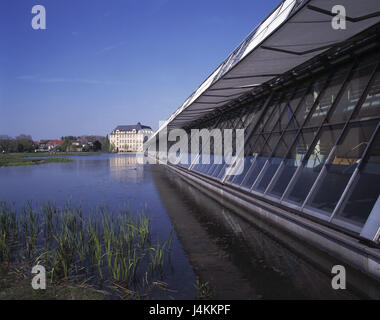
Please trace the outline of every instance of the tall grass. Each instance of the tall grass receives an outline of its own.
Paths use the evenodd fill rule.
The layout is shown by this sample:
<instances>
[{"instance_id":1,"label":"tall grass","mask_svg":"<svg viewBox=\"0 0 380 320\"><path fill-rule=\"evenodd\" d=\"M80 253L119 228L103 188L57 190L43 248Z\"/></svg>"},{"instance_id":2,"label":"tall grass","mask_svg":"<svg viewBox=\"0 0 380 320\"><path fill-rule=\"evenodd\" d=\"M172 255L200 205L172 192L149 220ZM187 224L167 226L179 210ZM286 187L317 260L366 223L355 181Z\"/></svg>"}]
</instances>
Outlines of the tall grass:
<instances>
[{"instance_id":1,"label":"tall grass","mask_svg":"<svg viewBox=\"0 0 380 320\"><path fill-rule=\"evenodd\" d=\"M116 284L120 287L134 290L148 286L153 282L163 278L165 262L169 259L172 235L166 242L152 241L151 220L144 210L135 214L126 209L122 210L115 214L105 207L98 206L85 216L81 207L75 207L68 202L62 209L51 203L44 203L37 211L31 203L27 203L21 210L16 211L14 207L4 202L0 202L0 262L34 265L38 263L43 265L47 271L51 282L73 281L76 279L81 281L90 279L98 284L111 283Z\"/></svg>"}]
</instances>

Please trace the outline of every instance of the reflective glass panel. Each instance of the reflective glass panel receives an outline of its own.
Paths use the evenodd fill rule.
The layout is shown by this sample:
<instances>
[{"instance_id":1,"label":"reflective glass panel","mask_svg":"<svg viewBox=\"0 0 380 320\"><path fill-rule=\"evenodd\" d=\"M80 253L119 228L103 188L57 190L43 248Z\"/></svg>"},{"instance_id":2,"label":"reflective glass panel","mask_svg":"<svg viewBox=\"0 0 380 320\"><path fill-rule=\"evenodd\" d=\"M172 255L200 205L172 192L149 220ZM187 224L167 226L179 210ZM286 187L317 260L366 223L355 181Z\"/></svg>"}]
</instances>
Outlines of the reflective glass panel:
<instances>
[{"instance_id":1,"label":"reflective glass panel","mask_svg":"<svg viewBox=\"0 0 380 320\"><path fill-rule=\"evenodd\" d=\"M248 173L244 174L245 177L241 185L246 187L250 187L257 176L258 172L256 173L255 169L257 160L258 160L257 156L259 155L266 141L263 135L259 135L257 138L256 143L253 149L248 156L249 158L250 156L250 161L251 165L246 167L245 169Z\"/></svg>"},{"instance_id":2,"label":"reflective glass panel","mask_svg":"<svg viewBox=\"0 0 380 320\"><path fill-rule=\"evenodd\" d=\"M249 171L248 171L247 175L244 180L242 184L242 186L246 187L247 188L251 188L256 179L258 175L262 169L265 163L268 158L259 156L253 164Z\"/></svg>"},{"instance_id":3,"label":"reflective glass panel","mask_svg":"<svg viewBox=\"0 0 380 320\"><path fill-rule=\"evenodd\" d=\"M261 110L262 107L265 101L265 99L257 102L253 102L249 107L248 105L248 113L245 119L244 120L244 127L246 128L249 126L253 126L257 123Z\"/></svg>"},{"instance_id":4,"label":"reflective glass panel","mask_svg":"<svg viewBox=\"0 0 380 320\"><path fill-rule=\"evenodd\" d=\"M359 100L364 90L368 83L371 74L375 65L373 63L369 65L367 61L364 66L363 63L357 67L353 73L349 82L346 86L340 98L335 107L335 109L330 117L329 121L330 123L339 122L343 122L347 121Z\"/></svg>"},{"instance_id":5,"label":"reflective glass panel","mask_svg":"<svg viewBox=\"0 0 380 320\"><path fill-rule=\"evenodd\" d=\"M277 107L279 102L280 102L279 98L281 97L277 96L273 98L272 99L272 100L267 107L265 112L261 119L261 120L257 125L256 133L260 133L264 128L269 118L271 117L275 107Z\"/></svg>"},{"instance_id":6,"label":"reflective glass panel","mask_svg":"<svg viewBox=\"0 0 380 320\"><path fill-rule=\"evenodd\" d=\"M255 189L261 191L265 191L266 188L271 180L279 165L282 159L282 158L278 157L276 158L270 158L269 162L265 169L261 175L257 184L256 183ZM261 154L262 157L268 158L271 156L274 149L281 134L277 133L273 133L270 137L267 142L267 148L264 148L262 153Z\"/></svg>"},{"instance_id":7,"label":"reflective glass panel","mask_svg":"<svg viewBox=\"0 0 380 320\"><path fill-rule=\"evenodd\" d=\"M239 174L235 175L231 175L228 180L228 181L232 181L235 184L240 185L246 174L253 162L255 158L254 156L247 156L244 158L244 162L242 170L241 168L242 172Z\"/></svg>"},{"instance_id":8,"label":"reflective glass panel","mask_svg":"<svg viewBox=\"0 0 380 320\"><path fill-rule=\"evenodd\" d=\"M273 129L275 131L281 131L286 129L289 123L293 118L295 112L302 98L305 94L307 88L301 88L295 92L292 98L284 104L280 120L278 121Z\"/></svg>"},{"instance_id":9,"label":"reflective glass panel","mask_svg":"<svg viewBox=\"0 0 380 320\"><path fill-rule=\"evenodd\" d=\"M346 78L350 68L346 67L345 69L339 71L330 79L328 83L328 87L322 92L318 102L314 107L310 114L308 119L305 124L306 127L315 126L320 126L324 120L326 116L332 105L336 99L339 92Z\"/></svg>"},{"instance_id":10,"label":"reflective glass panel","mask_svg":"<svg viewBox=\"0 0 380 320\"><path fill-rule=\"evenodd\" d=\"M311 145L315 135L315 131L310 129L303 129L300 133L293 145L289 153L289 154L285 160L280 172L277 175L276 181L269 192L270 194L281 197L298 167L303 159L304 156ZM285 141L293 141L297 133L293 131L288 131L283 137Z\"/></svg>"},{"instance_id":11,"label":"reflective glass panel","mask_svg":"<svg viewBox=\"0 0 380 320\"><path fill-rule=\"evenodd\" d=\"M305 97L302 101L296 112L295 117L291 122L289 125L289 128L299 128L303 123L314 104L318 96L324 87L326 83L327 76L326 75L319 79L314 81L311 87Z\"/></svg>"},{"instance_id":12,"label":"reflective glass panel","mask_svg":"<svg viewBox=\"0 0 380 320\"><path fill-rule=\"evenodd\" d=\"M339 134L341 132L342 126L337 128L332 128L326 127L322 129L319 136L314 144L312 151L309 157L304 161L303 166L297 177L295 182L288 193L285 199L301 204L303 203L310 190L321 170L332 148L336 142Z\"/></svg>"},{"instance_id":13,"label":"reflective glass panel","mask_svg":"<svg viewBox=\"0 0 380 320\"><path fill-rule=\"evenodd\" d=\"M367 118L370 117L379 116L380 110L380 70L378 70L375 75L368 93L365 100L362 105L359 111L355 117L357 119Z\"/></svg>"},{"instance_id":14,"label":"reflective glass panel","mask_svg":"<svg viewBox=\"0 0 380 320\"><path fill-rule=\"evenodd\" d=\"M363 153L374 131L377 124L376 122L370 122L372 123L350 125L347 129L345 135L340 143L336 147L333 155L329 163L326 164L326 169L320 182L309 201L310 206L330 213L333 211L343 192Z\"/></svg>"},{"instance_id":15,"label":"reflective glass panel","mask_svg":"<svg viewBox=\"0 0 380 320\"><path fill-rule=\"evenodd\" d=\"M361 226L365 223L373 207L379 196L380 190L380 134L378 133L369 151L369 155L350 189L346 198L342 205L340 212L336 215L334 219L342 220L348 222Z\"/></svg>"},{"instance_id":16,"label":"reflective glass panel","mask_svg":"<svg viewBox=\"0 0 380 320\"><path fill-rule=\"evenodd\" d=\"M271 116L268 120L264 128L263 132L268 132L275 131L278 127L277 123L280 119L280 117L282 114L282 112L291 96L291 94L293 93L289 92L283 96L281 102L278 103L275 107Z\"/></svg>"}]
</instances>

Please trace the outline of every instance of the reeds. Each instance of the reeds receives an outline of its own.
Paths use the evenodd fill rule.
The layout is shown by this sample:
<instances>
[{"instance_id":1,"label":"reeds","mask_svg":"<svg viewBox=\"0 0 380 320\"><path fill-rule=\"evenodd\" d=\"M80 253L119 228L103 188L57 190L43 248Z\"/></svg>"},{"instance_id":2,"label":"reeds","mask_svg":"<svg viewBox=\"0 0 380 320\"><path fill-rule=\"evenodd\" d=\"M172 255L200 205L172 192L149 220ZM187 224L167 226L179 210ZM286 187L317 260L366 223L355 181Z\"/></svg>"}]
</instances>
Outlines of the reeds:
<instances>
[{"instance_id":1,"label":"reeds","mask_svg":"<svg viewBox=\"0 0 380 320\"><path fill-rule=\"evenodd\" d=\"M89 279L99 283L108 282L117 283L124 288L133 288L134 292L139 288L146 286L164 276L165 262L169 257L172 238L171 234L167 242L152 241L151 220L144 210L135 214L126 209L122 210L116 214L105 207L97 207L85 216L81 207L74 207L69 202L61 209L51 203L46 203L42 205L39 211L35 210L32 204L28 203L18 212L11 206L4 202L0 202L0 262L22 263L35 264L40 263L46 268L51 282L58 281L66 281L81 278L81 281Z\"/></svg>"}]
</instances>

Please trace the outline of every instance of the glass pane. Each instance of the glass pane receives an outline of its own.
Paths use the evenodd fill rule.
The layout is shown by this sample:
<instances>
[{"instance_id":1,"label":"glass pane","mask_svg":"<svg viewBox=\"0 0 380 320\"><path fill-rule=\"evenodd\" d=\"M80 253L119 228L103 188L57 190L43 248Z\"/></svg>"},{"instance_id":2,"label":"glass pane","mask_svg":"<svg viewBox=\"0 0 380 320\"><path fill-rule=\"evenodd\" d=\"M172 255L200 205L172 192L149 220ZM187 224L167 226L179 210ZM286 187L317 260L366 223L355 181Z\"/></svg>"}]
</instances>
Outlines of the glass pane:
<instances>
[{"instance_id":1,"label":"glass pane","mask_svg":"<svg viewBox=\"0 0 380 320\"><path fill-rule=\"evenodd\" d=\"M213 178L214 177L218 177L218 176L223 168L225 164L224 159L223 159L221 164L217 164L215 167L215 168L212 173Z\"/></svg>"},{"instance_id":2,"label":"glass pane","mask_svg":"<svg viewBox=\"0 0 380 320\"><path fill-rule=\"evenodd\" d=\"M253 126L257 123L260 113L262 107L265 101L266 100L260 100L262 101L255 102L251 105L248 108L249 112L247 116L244 121L244 127L246 128L251 125Z\"/></svg>"},{"instance_id":3,"label":"glass pane","mask_svg":"<svg viewBox=\"0 0 380 320\"><path fill-rule=\"evenodd\" d=\"M308 158L303 164L303 166L293 186L290 191L286 197L288 200L302 204L304 201L310 190L321 170L325 161L329 154L332 148L335 144L342 127L334 128L330 128L326 127L322 129L318 139L313 147L311 154Z\"/></svg>"},{"instance_id":4,"label":"glass pane","mask_svg":"<svg viewBox=\"0 0 380 320\"><path fill-rule=\"evenodd\" d=\"M334 209L342 194L364 151L376 127L377 123L372 122L364 125L360 124L353 125L349 127L341 143L337 145L330 163L326 164L326 170L319 185L315 190L312 197L309 202L312 207L331 213Z\"/></svg>"},{"instance_id":5,"label":"glass pane","mask_svg":"<svg viewBox=\"0 0 380 320\"><path fill-rule=\"evenodd\" d=\"M241 174L233 176L231 175L228 181L232 181L232 183L239 185L240 185L245 176L247 172L251 166L253 162L256 157L252 156L246 156L244 160L244 166Z\"/></svg>"},{"instance_id":6,"label":"glass pane","mask_svg":"<svg viewBox=\"0 0 380 320\"><path fill-rule=\"evenodd\" d=\"M322 93L318 103L314 108L314 109L306 122L305 126L320 126L324 120L330 108L334 102L340 90L349 70L349 67L346 67L335 74L331 80L329 81L328 86Z\"/></svg>"},{"instance_id":7,"label":"glass pane","mask_svg":"<svg viewBox=\"0 0 380 320\"><path fill-rule=\"evenodd\" d=\"M327 78L327 76L323 76L323 77L319 79L314 82L303 100L300 105L297 109L294 120L289 124L289 128L298 128L302 125L318 96L325 85Z\"/></svg>"},{"instance_id":8,"label":"glass pane","mask_svg":"<svg viewBox=\"0 0 380 320\"><path fill-rule=\"evenodd\" d=\"M251 188L258 175L262 169L265 163L268 158L266 157L258 157L254 163L252 167L247 174L247 176L244 180L242 184L242 186L246 187L247 188Z\"/></svg>"},{"instance_id":9,"label":"glass pane","mask_svg":"<svg viewBox=\"0 0 380 320\"><path fill-rule=\"evenodd\" d=\"M282 160L282 158L273 158L271 159L270 159L268 164L266 167L265 171L260 179L260 180L255 188L256 190L264 192L268 186L270 182L277 170Z\"/></svg>"},{"instance_id":10,"label":"glass pane","mask_svg":"<svg viewBox=\"0 0 380 320\"><path fill-rule=\"evenodd\" d=\"M271 116L275 107L277 107L279 102L279 96L275 96L277 97L274 97L267 107L267 109L261 120L257 125L258 128L257 129L256 133L260 133L263 129L267 121Z\"/></svg>"},{"instance_id":11,"label":"glass pane","mask_svg":"<svg viewBox=\"0 0 380 320\"><path fill-rule=\"evenodd\" d=\"M258 135L260 136L256 136L255 139L256 140L254 145L252 147L250 154L254 156L258 155L261 151L265 143L265 139L263 135Z\"/></svg>"},{"instance_id":12,"label":"glass pane","mask_svg":"<svg viewBox=\"0 0 380 320\"><path fill-rule=\"evenodd\" d=\"M340 212L336 215L335 219L343 220L360 226L364 225L373 207L379 196L380 188L379 189L380 181L380 134L378 133L376 138L373 143L369 152L369 156L366 160L350 190Z\"/></svg>"},{"instance_id":13,"label":"glass pane","mask_svg":"<svg viewBox=\"0 0 380 320\"><path fill-rule=\"evenodd\" d=\"M220 172L219 173L216 177L221 180L223 179L228 170L230 170L230 166L231 164L224 163L226 164L222 167L221 168Z\"/></svg>"},{"instance_id":14,"label":"glass pane","mask_svg":"<svg viewBox=\"0 0 380 320\"><path fill-rule=\"evenodd\" d=\"M258 189L264 192L266 188L274 174L280 163L282 159L283 158L274 158L276 159L271 159L269 166L267 166L260 179L260 183L258 183ZM274 149L275 148L280 136L280 133L272 133L261 153L261 157L269 158L271 156Z\"/></svg>"},{"instance_id":15,"label":"glass pane","mask_svg":"<svg viewBox=\"0 0 380 320\"><path fill-rule=\"evenodd\" d=\"M243 120L245 117L245 108L239 108L238 110L234 110L228 113L229 117L230 117L229 121L229 125L228 128L233 129L235 129L242 128L244 124Z\"/></svg>"},{"instance_id":16,"label":"glass pane","mask_svg":"<svg viewBox=\"0 0 380 320\"><path fill-rule=\"evenodd\" d=\"M334 111L330 118L329 122L343 122L347 121L360 98L364 90L368 83L371 74L373 69L376 65L366 63L365 65L361 64L354 72L339 101L336 106Z\"/></svg>"},{"instance_id":17,"label":"glass pane","mask_svg":"<svg viewBox=\"0 0 380 320\"><path fill-rule=\"evenodd\" d=\"M360 119L370 117L379 116L380 106L380 70L378 71L377 71L372 82L371 87L364 102L361 107L361 108L355 118Z\"/></svg>"},{"instance_id":18,"label":"glass pane","mask_svg":"<svg viewBox=\"0 0 380 320\"><path fill-rule=\"evenodd\" d=\"M295 130L291 130L293 131L288 131L284 133L276 147L273 157L284 157L291 146L297 134L297 131Z\"/></svg>"},{"instance_id":19,"label":"glass pane","mask_svg":"<svg viewBox=\"0 0 380 320\"><path fill-rule=\"evenodd\" d=\"M186 168L190 168L189 167L191 163L191 155L192 154L188 153L184 155L183 156L181 159L181 163L180 161L179 165Z\"/></svg>"},{"instance_id":20,"label":"glass pane","mask_svg":"<svg viewBox=\"0 0 380 320\"><path fill-rule=\"evenodd\" d=\"M252 164L262 149L263 146L265 142L263 135L259 135L257 136L253 136L250 141L255 141L250 144L246 144L246 148L244 166L243 172L235 177L233 181L234 184L240 185Z\"/></svg>"},{"instance_id":21,"label":"glass pane","mask_svg":"<svg viewBox=\"0 0 380 320\"><path fill-rule=\"evenodd\" d=\"M297 90L291 100L286 103L284 107L285 109L282 114L281 118L274 129L274 130L278 131L285 130L292 119L295 112L302 98L305 94L307 88L302 88L298 90Z\"/></svg>"},{"instance_id":22,"label":"glass pane","mask_svg":"<svg viewBox=\"0 0 380 320\"><path fill-rule=\"evenodd\" d=\"M280 120L280 116L282 115L282 112L291 96L292 92L287 92L282 99L282 102L277 105L274 109L274 110L263 131L265 132L278 131L279 129L278 121Z\"/></svg>"},{"instance_id":23,"label":"glass pane","mask_svg":"<svg viewBox=\"0 0 380 320\"><path fill-rule=\"evenodd\" d=\"M201 160L202 156L203 155L200 155L199 162L200 163L195 164L192 168L193 171L200 171L200 169L202 165L201 163L202 159Z\"/></svg>"},{"instance_id":24,"label":"glass pane","mask_svg":"<svg viewBox=\"0 0 380 320\"><path fill-rule=\"evenodd\" d=\"M201 169L201 172L205 174L207 174L209 170L212 165L212 163L208 164L204 164Z\"/></svg>"},{"instance_id":25,"label":"glass pane","mask_svg":"<svg viewBox=\"0 0 380 320\"><path fill-rule=\"evenodd\" d=\"M222 160L223 162L222 157L223 159L222 155L216 154L215 154L213 159L214 161L214 162L211 166L208 172L208 175L214 176L213 175L216 169L220 164L221 166Z\"/></svg>"},{"instance_id":26,"label":"glass pane","mask_svg":"<svg viewBox=\"0 0 380 320\"><path fill-rule=\"evenodd\" d=\"M311 145L313 141L315 134L315 130L311 130L303 129L297 139L293 145L285 162L279 174L277 179L269 193L273 195L281 197L283 193L288 185L293 175L303 159L304 156ZM294 140L293 132L287 132L284 136L284 140Z\"/></svg>"},{"instance_id":27,"label":"glass pane","mask_svg":"<svg viewBox=\"0 0 380 320\"><path fill-rule=\"evenodd\" d=\"M223 165L219 167L218 166L216 170L214 173L214 177L216 177L223 180L227 172L228 172L231 170L231 166L235 160L234 155L236 154L234 153L229 152L226 156L223 156Z\"/></svg>"},{"instance_id":28,"label":"glass pane","mask_svg":"<svg viewBox=\"0 0 380 320\"><path fill-rule=\"evenodd\" d=\"M266 156L267 157L271 156L271 155L275 148L277 144L280 137L280 133L272 133L267 139L267 140L266 144L261 153L262 156Z\"/></svg>"},{"instance_id":29,"label":"glass pane","mask_svg":"<svg viewBox=\"0 0 380 320\"><path fill-rule=\"evenodd\" d=\"M268 156L271 154L273 146L272 147L268 144L269 136L270 138L270 133L264 133L266 134L262 134L262 135L264 142L263 146L261 150L259 150L259 154L265 153L267 157Z\"/></svg>"}]
</instances>

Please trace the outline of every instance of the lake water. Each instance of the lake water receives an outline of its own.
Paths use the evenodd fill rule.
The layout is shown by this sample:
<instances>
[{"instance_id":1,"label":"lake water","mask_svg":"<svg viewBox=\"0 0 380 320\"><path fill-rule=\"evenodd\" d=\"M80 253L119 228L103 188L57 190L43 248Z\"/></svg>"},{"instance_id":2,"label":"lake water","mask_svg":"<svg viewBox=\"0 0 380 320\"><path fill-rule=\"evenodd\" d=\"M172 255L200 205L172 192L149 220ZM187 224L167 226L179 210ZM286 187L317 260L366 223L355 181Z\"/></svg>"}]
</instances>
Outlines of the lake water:
<instances>
[{"instance_id":1,"label":"lake water","mask_svg":"<svg viewBox=\"0 0 380 320\"><path fill-rule=\"evenodd\" d=\"M6 167L0 168L0 200L14 202L17 207L28 201L33 201L37 206L40 202L53 201L60 207L69 200L74 204L80 204L85 211L99 204L103 204L114 210L127 206L133 211L148 207L148 213L152 218L152 236L164 240L168 239L170 232L174 231L171 258L171 263L166 268L164 280L173 291L170 295L178 299L194 299L197 293L193 285L197 278L210 282L214 289L214 297L224 299L323 298L366 298L366 288L360 291L355 289L338 292L331 289L331 275L299 256L280 241L258 227L248 223L181 179L178 175L161 166L138 164L134 155L102 154L104 155L70 157L74 161L67 163L55 163L32 166Z\"/></svg>"}]
</instances>

